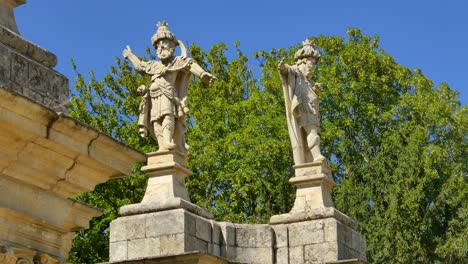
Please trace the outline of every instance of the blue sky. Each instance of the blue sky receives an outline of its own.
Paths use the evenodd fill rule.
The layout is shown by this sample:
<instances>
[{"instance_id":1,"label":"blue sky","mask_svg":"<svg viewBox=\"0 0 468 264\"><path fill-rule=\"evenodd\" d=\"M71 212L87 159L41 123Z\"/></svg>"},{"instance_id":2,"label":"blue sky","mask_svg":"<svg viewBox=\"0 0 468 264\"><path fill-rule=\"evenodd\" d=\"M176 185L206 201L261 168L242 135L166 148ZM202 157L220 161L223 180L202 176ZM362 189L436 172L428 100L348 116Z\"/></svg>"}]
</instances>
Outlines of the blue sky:
<instances>
[{"instance_id":1,"label":"blue sky","mask_svg":"<svg viewBox=\"0 0 468 264\"><path fill-rule=\"evenodd\" d=\"M102 77L114 63L114 57L120 56L126 45L130 45L135 53L144 55L146 47L150 46L150 38L155 31L157 21L167 20L172 31L185 43L195 43L206 50L216 43L224 42L231 46L236 41L240 41L242 51L250 56L255 51L292 46L308 37L318 35L345 35L349 27L358 27L367 35L379 35L381 46L401 64L411 69L420 68L426 76L437 84L445 81L454 89L460 92L460 100L464 106L468 104L468 1L464 0L409 0L377 1L373 0L285 1L211 1L185 1L136 0L132 1L114 0L28 0L27 4L16 8L15 13L20 33L26 38L55 53L60 60L55 69L68 77L72 85L76 76L70 67L70 58L74 59L81 74L93 69L98 77Z\"/></svg>"}]
</instances>

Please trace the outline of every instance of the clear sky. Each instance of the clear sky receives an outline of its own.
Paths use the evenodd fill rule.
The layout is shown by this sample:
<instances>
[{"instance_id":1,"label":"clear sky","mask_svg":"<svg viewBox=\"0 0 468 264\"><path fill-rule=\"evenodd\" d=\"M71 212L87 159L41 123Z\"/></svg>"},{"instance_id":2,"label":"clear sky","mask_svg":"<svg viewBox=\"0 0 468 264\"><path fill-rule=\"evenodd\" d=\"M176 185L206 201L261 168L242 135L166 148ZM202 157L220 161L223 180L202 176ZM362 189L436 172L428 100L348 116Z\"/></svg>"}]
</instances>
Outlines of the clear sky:
<instances>
[{"instance_id":1,"label":"clear sky","mask_svg":"<svg viewBox=\"0 0 468 264\"><path fill-rule=\"evenodd\" d=\"M195 0L187 1L135 0L131 1L117 0L28 0L26 4L15 9L16 18L20 33L27 39L55 53L60 60L55 69L69 78L72 86L75 76L70 64L70 58L74 59L81 74L93 69L98 77L102 77L114 63L114 58L120 55L128 43L136 54L145 55L145 47L151 47L150 38L155 33L157 21L167 20L172 31L185 43L195 43L206 50L216 43L224 42L231 46L236 41L240 41L242 51L250 56L255 51L292 46L308 37L322 34L346 36L348 27L358 27L367 35L379 35L381 46L401 64L411 69L418 68L437 85L442 82L447 82L451 88L460 92L460 100L464 106L468 104L468 0L399 0L387 1L365 0L331 0L325 1L303 0L267 1L243 0L231 1Z\"/></svg>"}]
</instances>

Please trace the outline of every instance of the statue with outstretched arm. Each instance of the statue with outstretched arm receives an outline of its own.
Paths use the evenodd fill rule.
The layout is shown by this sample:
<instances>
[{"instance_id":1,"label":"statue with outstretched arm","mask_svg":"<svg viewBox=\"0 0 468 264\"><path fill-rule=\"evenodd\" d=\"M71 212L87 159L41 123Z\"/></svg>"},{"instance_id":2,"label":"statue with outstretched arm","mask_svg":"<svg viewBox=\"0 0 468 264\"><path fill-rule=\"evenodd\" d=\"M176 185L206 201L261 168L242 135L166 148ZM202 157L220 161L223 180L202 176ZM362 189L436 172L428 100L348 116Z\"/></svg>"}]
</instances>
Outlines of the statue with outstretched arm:
<instances>
[{"instance_id":1,"label":"statue with outstretched arm","mask_svg":"<svg viewBox=\"0 0 468 264\"><path fill-rule=\"evenodd\" d=\"M286 65L282 59L278 64L278 68L282 82L283 91L285 100L286 113L288 125L288 129L292 146L295 165L313 162L322 162L326 159L321 155L320 146L320 132L319 93L321 84L312 84L308 81L313 72L314 66L317 62L320 56L319 52L311 41L306 40L301 48L295 54L295 65Z\"/></svg>"},{"instance_id":2,"label":"statue with outstretched arm","mask_svg":"<svg viewBox=\"0 0 468 264\"><path fill-rule=\"evenodd\" d=\"M198 77L203 81L211 85L216 79L213 75L201 68L192 58L188 58L185 47L182 42L178 41L174 34L169 30L167 22L158 23L158 29L151 39L153 45L157 52L157 55L160 60L144 61L140 60L132 51L128 46L123 52L123 56L129 60L137 71L151 76L150 83L146 86L140 86L137 91L143 95L142 100L139 107L140 113L138 120L139 130L141 136L145 137L149 135L158 142L159 147L159 151L170 150L176 150L182 153L186 154L189 148L185 141L186 121L186 116L189 110L186 104L189 79L192 74ZM182 52L181 56L174 56L175 48L180 45Z\"/></svg>"}]
</instances>

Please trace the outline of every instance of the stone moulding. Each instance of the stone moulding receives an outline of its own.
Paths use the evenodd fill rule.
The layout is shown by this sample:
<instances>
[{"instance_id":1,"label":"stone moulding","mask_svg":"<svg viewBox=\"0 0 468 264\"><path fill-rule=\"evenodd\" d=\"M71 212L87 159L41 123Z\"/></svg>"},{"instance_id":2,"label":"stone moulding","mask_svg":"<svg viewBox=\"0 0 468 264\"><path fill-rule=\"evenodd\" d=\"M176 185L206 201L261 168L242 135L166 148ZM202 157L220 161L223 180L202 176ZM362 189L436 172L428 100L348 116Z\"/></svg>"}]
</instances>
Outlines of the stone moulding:
<instances>
[{"instance_id":1,"label":"stone moulding","mask_svg":"<svg viewBox=\"0 0 468 264\"><path fill-rule=\"evenodd\" d=\"M53 192L62 197L68 197L80 193L93 190L95 185L111 179L119 178L130 174L135 163L146 161L146 155L68 116L53 111L27 98L0 87L0 159L0 172L19 180L27 180L28 183Z\"/></svg>"},{"instance_id":2,"label":"stone moulding","mask_svg":"<svg viewBox=\"0 0 468 264\"><path fill-rule=\"evenodd\" d=\"M23 37L9 29L2 26L0 26L0 42L35 60L40 63L50 68L56 67L57 63L57 56L51 52L23 38Z\"/></svg>"},{"instance_id":3,"label":"stone moulding","mask_svg":"<svg viewBox=\"0 0 468 264\"><path fill-rule=\"evenodd\" d=\"M146 155L70 117L55 111L22 95L0 86L0 243L6 248L13 248L20 253L0 251L0 259L13 262L15 257L18 263L65 263L74 236L72 232L89 228L89 221L94 217L101 215L101 210L71 199L70 196L93 190L96 185L112 179L123 177L130 174L135 163L146 161ZM32 251L30 255L24 255L25 250Z\"/></svg>"}]
</instances>

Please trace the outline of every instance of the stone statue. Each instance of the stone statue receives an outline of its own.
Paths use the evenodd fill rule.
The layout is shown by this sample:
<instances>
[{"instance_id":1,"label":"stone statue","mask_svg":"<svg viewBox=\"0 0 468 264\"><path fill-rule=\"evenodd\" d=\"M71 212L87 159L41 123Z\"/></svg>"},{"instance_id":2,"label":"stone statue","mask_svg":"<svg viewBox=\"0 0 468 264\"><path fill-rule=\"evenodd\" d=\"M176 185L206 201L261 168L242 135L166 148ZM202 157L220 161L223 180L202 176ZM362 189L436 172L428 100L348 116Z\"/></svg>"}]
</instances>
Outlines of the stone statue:
<instances>
[{"instance_id":1,"label":"stone statue","mask_svg":"<svg viewBox=\"0 0 468 264\"><path fill-rule=\"evenodd\" d=\"M186 120L188 109L186 105L187 95L187 88L191 74L195 75L205 82L211 84L217 79L214 76L202 69L192 58L188 58L185 47L182 42L177 40L176 36L169 30L167 22L159 22L157 31L151 38L152 44L156 50L160 61L142 61L135 55L128 46L123 52L123 57L129 59L137 71L151 76L151 82L146 86L140 86L137 91L143 95L139 108L140 112L138 121L140 136L145 137L149 135L158 142L159 147L159 151L172 150L176 150L186 155L189 148L185 142ZM174 56L175 48L180 45L182 56Z\"/></svg>"},{"instance_id":2,"label":"stone statue","mask_svg":"<svg viewBox=\"0 0 468 264\"><path fill-rule=\"evenodd\" d=\"M317 83L313 85L308 80L311 76L315 65L319 59L320 55L313 42L306 40L303 45L295 54L294 58L296 62L295 65L287 65L281 60L278 65L283 88L288 126L290 138L292 144L294 161L296 165L313 162L322 162L326 159L321 155L320 149L319 122L320 124L319 101L318 95L320 90L321 84Z\"/></svg>"}]
</instances>

